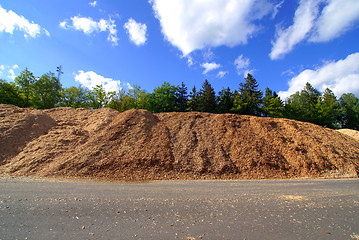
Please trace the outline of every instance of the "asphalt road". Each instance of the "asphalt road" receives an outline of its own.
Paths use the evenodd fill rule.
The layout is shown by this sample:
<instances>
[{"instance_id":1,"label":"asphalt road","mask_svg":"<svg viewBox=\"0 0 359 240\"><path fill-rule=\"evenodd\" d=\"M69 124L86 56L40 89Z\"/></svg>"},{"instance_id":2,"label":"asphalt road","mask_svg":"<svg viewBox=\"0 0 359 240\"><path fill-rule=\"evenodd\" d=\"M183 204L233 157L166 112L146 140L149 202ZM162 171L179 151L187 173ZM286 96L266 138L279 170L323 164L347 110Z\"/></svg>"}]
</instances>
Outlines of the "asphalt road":
<instances>
[{"instance_id":1,"label":"asphalt road","mask_svg":"<svg viewBox=\"0 0 359 240\"><path fill-rule=\"evenodd\" d=\"M39 180L23 179L0 179L0 239L154 239L250 239L359 239L359 179L333 180L284 180L240 181L159 181L144 183L111 183Z\"/></svg>"}]
</instances>

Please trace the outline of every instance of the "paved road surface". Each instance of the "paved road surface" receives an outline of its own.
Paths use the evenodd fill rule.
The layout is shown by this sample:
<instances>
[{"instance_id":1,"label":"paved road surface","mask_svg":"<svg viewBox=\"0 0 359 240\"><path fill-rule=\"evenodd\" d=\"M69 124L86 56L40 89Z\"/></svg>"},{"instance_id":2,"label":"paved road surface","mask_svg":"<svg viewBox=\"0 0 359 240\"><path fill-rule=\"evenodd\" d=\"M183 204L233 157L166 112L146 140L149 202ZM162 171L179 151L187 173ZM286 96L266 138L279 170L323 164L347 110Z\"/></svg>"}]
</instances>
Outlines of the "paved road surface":
<instances>
[{"instance_id":1,"label":"paved road surface","mask_svg":"<svg viewBox=\"0 0 359 240\"><path fill-rule=\"evenodd\" d=\"M268 239L359 239L359 179L340 180L291 180L235 181L158 181L146 183L115 183L85 182L18 179L0 179L0 239L161 239Z\"/></svg>"}]
</instances>

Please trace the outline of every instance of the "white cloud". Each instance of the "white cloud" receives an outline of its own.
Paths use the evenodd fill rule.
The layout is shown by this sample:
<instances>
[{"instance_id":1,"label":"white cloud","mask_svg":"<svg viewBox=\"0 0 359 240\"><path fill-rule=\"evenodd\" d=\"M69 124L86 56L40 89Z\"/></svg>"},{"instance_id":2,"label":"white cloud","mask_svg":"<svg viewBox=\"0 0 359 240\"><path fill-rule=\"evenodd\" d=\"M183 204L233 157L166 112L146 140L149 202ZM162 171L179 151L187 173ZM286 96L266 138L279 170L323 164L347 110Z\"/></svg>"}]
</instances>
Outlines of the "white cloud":
<instances>
[{"instance_id":1,"label":"white cloud","mask_svg":"<svg viewBox=\"0 0 359 240\"><path fill-rule=\"evenodd\" d=\"M4 74L6 77L12 80L14 80L16 77L15 70L16 70L20 67L16 64L15 64L11 66L4 65L0 65L0 76ZM6 75L4 71L7 71L7 75Z\"/></svg>"},{"instance_id":2,"label":"white cloud","mask_svg":"<svg viewBox=\"0 0 359 240\"><path fill-rule=\"evenodd\" d=\"M92 1L94 2L90 2L89 5L93 7L96 7L97 3L97 1Z\"/></svg>"},{"instance_id":3,"label":"white cloud","mask_svg":"<svg viewBox=\"0 0 359 240\"><path fill-rule=\"evenodd\" d=\"M272 43L273 45L272 50L270 54L270 59L278 59L282 57L293 49L295 45L296 45L307 37L311 30L318 13L319 9L319 0L301 0L299 6L295 12L294 21L293 25L284 30L279 26L277 25L276 37L276 41Z\"/></svg>"},{"instance_id":4,"label":"white cloud","mask_svg":"<svg viewBox=\"0 0 359 240\"><path fill-rule=\"evenodd\" d=\"M217 75L218 78L222 78L229 73L226 71L219 71Z\"/></svg>"},{"instance_id":5,"label":"white cloud","mask_svg":"<svg viewBox=\"0 0 359 240\"><path fill-rule=\"evenodd\" d=\"M188 66L192 66L195 62L193 58L194 57L189 56L185 57L187 58L187 62Z\"/></svg>"},{"instance_id":6,"label":"white cloud","mask_svg":"<svg viewBox=\"0 0 359 240\"><path fill-rule=\"evenodd\" d=\"M343 93L352 93L359 97L359 52L347 56L344 60L340 60L336 62L326 62L323 66L319 68L314 70L308 69L303 71L298 75L292 78L289 82L289 88L287 91L283 91L279 92L279 96L284 99L288 97L298 91L302 90L307 82L308 82L314 87L323 92L327 88L331 89L339 98Z\"/></svg>"},{"instance_id":7,"label":"white cloud","mask_svg":"<svg viewBox=\"0 0 359 240\"><path fill-rule=\"evenodd\" d=\"M235 61L234 60L234 64L236 67L237 71L238 71L248 68L250 65L250 59L247 58L242 55L240 55L240 57L239 55Z\"/></svg>"},{"instance_id":8,"label":"white cloud","mask_svg":"<svg viewBox=\"0 0 359 240\"><path fill-rule=\"evenodd\" d=\"M239 75L243 74L245 76L249 73L253 72L254 70L249 69L250 67L250 59L245 57L242 55L241 55L237 57L237 58L234 62L234 64L236 68L237 74Z\"/></svg>"},{"instance_id":9,"label":"white cloud","mask_svg":"<svg viewBox=\"0 0 359 240\"><path fill-rule=\"evenodd\" d=\"M184 0L150 0L156 16L159 20L162 28L162 32L168 41L179 49L185 56L195 50L202 49L208 47L215 47L223 45L231 47L241 44L246 44L248 39L256 33L260 27L255 22L271 12L274 6L266 0L247 0L243 1L231 0Z\"/></svg>"},{"instance_id":10,"label":"white cloud","mask_svg":"<svg viewBox=\"0 0 359 240\"><path fill-rule=\"evenodd\" d=\"M341 35L357 22L359 21L359 0L330 0L327 6L323 10L321 15L318 19L315 28L315 32L310 40L316 42L323 42L331 40Z\"/></svg>"},{"instance_id":11,"label":"white cloud","mask_svg":"<svg viewBox=\"0 0 359 240\"><path fill-rule=\"evenodd\" d=\"M146 24L137 23L134 19L130 18L124 25L124 27L126 30L130 38L130 40L138 46L145 44L146 40L147 42L146 34L147 28Z\"/></svg>"},{"instance_id":12,"label":"white cloud","mask_svg":"<svg viewBox=\"0 0 359 240\"><path fill-rule=\"evenodd\" d=\"M206 49L208 50L203 51L203 57L205 61L209 61L213 59L215 55L214 54L212 50L210 49Z\"/></svg>"},{"instance_id":13,"label":"white cloud","mask_svg":"<svg viewBox=\"0 0 359 240\"><path fill-rule=\"evenodd\" d=\"M9 72L8 78L13 79L11 80L15 80L15 77L16 79L15 73L13 69L10 69Z\"/></svg>"},{"instance_id":14,"label":"white cloud","mask_svg":"<svg viewBox=\"0 0 359 240\"><path fill-rule=\"evenodd\" d=\"M104 32L108 31L109 33L108 37L107 38L108 41L112 42L113 45L118 45L118 40L116 26L115 21L110 18L108 20L102 19L101 18L98 22L93 20L91 17L85 17L75 16L70 18L72 22L73 23L69 24L67 19L59 23L59 26L64 29L68 30L69 29L74 29L79 31L83 31L85 34L89 35L93 33Z\"/></svg>"},{"instance_id":15,"label":"white cloud","mask_svg":"<svg viewBox=\"0 0 359 240\"><path fill-rule=\"evenodd\" d=\"M117 91L118 91L124 87L122 86L125 86L130 89L131 85L128 83L124 83L119 80L116 80L109 78L104 77L92 71L89 71L85 72L81 70L75 75L75 81L79 82L80 83L85 87L91 90L97 86L98 85L102 85L104 88L106 92Z\"/></svg>"},{"instance_id":16,"label":"white cloud","mask_svg":"<svg viewBox=\"0 0 359 240\"><path fill-rule=\"evenodd\" d=\"M221 67L221 65L213 62L209 63L205 63L201 64L201 68L202 66L205 70L204 69L203 74L207 74L208 72L212 71Z\"/></svg>"},{"instance_id":17,"label":"white cloud","mask_svg":"<svg viewBox=\"0 0 359 240\"><path fill-rule=\"evenodd\" d=\"M293 24L286 29L283 29L277 24L276 39L272 44L273 46L270 55L270 59L277 59L281 58L286 54L292 51L297 44L305 40L313 42L324 42L329 41L340 36L353 26L359 21L359 0L301 0L297 9L293 20ZM324 7L321 12L319 7L324 4Z\"/></svg>"},{"instance_id":18,"label":"white cloud","mask_svg":"<svg viewBox=\"0 0 359 240\"><path fill-rule=\"evenodd\" d=\"M2 74L2 71L5 70L5 66L4 65L0 65L0 78Z\"/></svg>"},{"instance_id":19,"label":"white cloud","mask_svg":"<svg viewBox=\"0 0 359 240\"><path fill-rule=\"evenodd\" d=\"M31 22L24 17L20 15L17 14L11 10L8 11L5 9L0 5L0 32L4 32L8 33L12 35L15 30L21 31L24 33L24 37L26 38L30 37L34 38L42 34L44 34L48 36L50 35L48 31L32 21Z\"/></svg>"},{"instance_id":20,"label":"white cloud","mask_svg":"<svg viewBox=\"0 0 359 240\"><path fill-rule=\"evenodd\" d=\"M282 0L282 1L275 5L273 10L272 17L273 18L275 18L279 11L279 10L284 2L284 0Z\"/></svg>"}]
</instances>

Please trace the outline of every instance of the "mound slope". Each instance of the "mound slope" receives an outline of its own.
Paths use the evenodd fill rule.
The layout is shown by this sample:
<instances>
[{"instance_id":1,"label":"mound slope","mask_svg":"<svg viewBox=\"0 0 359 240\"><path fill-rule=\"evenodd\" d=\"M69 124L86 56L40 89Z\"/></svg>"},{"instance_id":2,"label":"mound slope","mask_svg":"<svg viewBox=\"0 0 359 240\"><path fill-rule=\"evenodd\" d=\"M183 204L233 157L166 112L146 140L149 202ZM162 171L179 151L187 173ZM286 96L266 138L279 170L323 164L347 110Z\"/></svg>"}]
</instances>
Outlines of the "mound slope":
<instances>
[{"instance_id":1,"label":"mound slope","mask_svg":"<svg viewBox=\"0 0 359 240\"><path fill-rule=\"evenodd\" d=\"M358 177L359 165L359 142L337 131L298 121L226 114L221 115L195 112L187 113L165 113L153 114L145 110L130 110L122 113L109 109L92 110L84 109L60 108L42 111L29 109L22 109L8 105L0 105L0 174L20 176L45 176L90 178L114 180L181 179L248 179L271 178L320 177Z\"/></svg>"}]
</instances>

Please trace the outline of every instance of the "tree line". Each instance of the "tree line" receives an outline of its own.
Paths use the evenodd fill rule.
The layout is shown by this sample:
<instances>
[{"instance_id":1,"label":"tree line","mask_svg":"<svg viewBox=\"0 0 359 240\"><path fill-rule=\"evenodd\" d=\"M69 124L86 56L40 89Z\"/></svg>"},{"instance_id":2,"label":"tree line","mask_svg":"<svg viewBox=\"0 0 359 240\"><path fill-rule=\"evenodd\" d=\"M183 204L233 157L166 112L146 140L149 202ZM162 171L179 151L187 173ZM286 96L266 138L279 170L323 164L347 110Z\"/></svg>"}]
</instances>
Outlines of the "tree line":
<instances>
[{"instance_id":1,"label":"tree line","mask_svg":"<svg viewBox=\"0 0 359 240\"><path fill-rule=\"evenodd\" d=\"M303 89L292 95L284 101L279 97L277 93L266 87L264 94L260 89L256 79L250 73L246 76L237 89L233 91L228 87L216 93L210 83L206 79L198 91L195 85L189 92L184 82L180 85L173 85L165 81L161 86L156 87L151 94L137 85L126 91L122 89L116 92L106 92L103 86L97 86L91 90L81 87L75 87L63 88L58 78L51 72L45 74L40 77L36 77L27 68L16 77L14 82L10 82L0 79L0 103L40 109L46 109L58 107L86 108L95 109L107 107L115 109L121 112L131 109L146 109L154 113L163 112L181 112L194 111L214 113L229 113L268 117L280 117L304 121L331 128L347 128L359 130L359 100L353 93L345 93L338 99L328 87L322 94L308 82Z\"/></svg>"}]
</instances>

